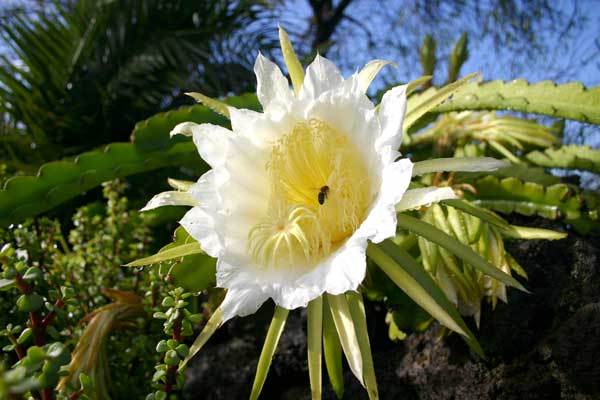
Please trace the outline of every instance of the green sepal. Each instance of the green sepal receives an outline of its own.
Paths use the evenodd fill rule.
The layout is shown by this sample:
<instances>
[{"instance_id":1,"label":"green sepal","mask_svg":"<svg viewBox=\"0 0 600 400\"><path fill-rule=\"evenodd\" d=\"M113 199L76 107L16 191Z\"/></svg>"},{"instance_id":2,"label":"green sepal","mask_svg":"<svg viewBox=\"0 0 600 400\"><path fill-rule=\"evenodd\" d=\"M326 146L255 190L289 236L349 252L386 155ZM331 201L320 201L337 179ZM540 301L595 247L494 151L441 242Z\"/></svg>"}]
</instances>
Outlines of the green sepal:
<instances>
[{"instance_id":1,"label":"green sepal","mask_svg":"<svg viewBox=\"0 0 600 400\"><path fill-rule=\"evenodd\" d=\"M323 350L326 368L331 385L336 396L339 399L343 398L344 388L342 360L342 350L341 345L326 296L323 296Z\"/></svg>"},{"instance_id":2,"label":"green sepal","mask_svg":"<svg viewBox=\"0 0 600 400\"><path fill-rule=\"evenodd\" d=\"M307 310L307 340L308 362L311 391L311 400L320 400L322 396L322 350L323 328L323 297L321 296L309 302Z\"/></svg>"},{"instance_id":3,"label":"green sepal","mask_svg":"<svg viewBox=\"0 0 600 400\"><path fill-rule=\"evenodd\" d=\"M487 275L493 277L509 286L514 287L524 292L528 292L519 282L509 275L496 268L463 243L461 243L435 227L416 218L403 214L398 214L397 219L398 226L404 229L410 230L419 235L422 236L444 248L475 268Z\"/></svg>"},{"instance_id":4,"label":"green sepal","mask_svg":"<svg viewBox=\"0 0 600 400\"><path fill-rule=\"evenodd\" d=\"M460 210L471 215L491 224L503 229L508 227L509 225L505 220L486 209L478 207L469 203L468 201L461 199L448 199L440 202L442 204L450 206Z\"/></svg>"},{"instance_id":5,"label":"green sepal","mask_svg":"<svg viewBox=\"0 0 600 400\"><path fill-rule=\"evenodd\" d=\"M347 300L344 294L335 295L327 294L328 302L338 336L344 353L349 366L356 378L360 381L361 385L365 386L363 374L362 356L355 329L352 320Z\"/></svg>"},{"instance_id":6,"label":"green sepal","mask_svg":"<svg viewBox=\"0 0 600 400\"><path fill-rule=\"evenodd\" d=\"M131 262L124 266L133 267L145 266L179 258L194 254L198 254L203 252L198 242L193 242L191 243L178 245L164 250L161 249L159 252L151 256L139 259Z\"/></svg>"},{"instance_id":7,"label":"green sepal","mask_svg":"<svg viewBox=\"0 0 600 400\"><path fill-rule=\"evenodd\" d=\"M250 400L257 400L264 385L278 342L283 331L289 310L276 306L274 315L268 330L259 359L252 389L250 396Z\"/></svg>"},{"instance_id":8,"label":"green sepal","mask_svg":"<svg viewBox=\"0 0 600 400\"><path fill-rule=\"evenodd\" d=\"M389 240L387 240L379 244L370 244L367 250L367 255L410 297L420 306L448 328L460 334L476 353L483 357L483 351L472 333L467 327L455 306L450 302L444 293L427 272L406 252Z\"/></svg>"},{"instance_id":9,"label":"green sepal","mask_svg":"<svg viewBox=\"0 0 600 400\"><path fill-rule=\"evenodd\" d=\"M358 292L350 291L346 293L346 296L357 337L360 350L362 356L363 372L363 378L368 394L370 400L376 400L379 398L375 371L370 344L367 326L366 316L362 294Z\"/></svg>"}]
</instances>

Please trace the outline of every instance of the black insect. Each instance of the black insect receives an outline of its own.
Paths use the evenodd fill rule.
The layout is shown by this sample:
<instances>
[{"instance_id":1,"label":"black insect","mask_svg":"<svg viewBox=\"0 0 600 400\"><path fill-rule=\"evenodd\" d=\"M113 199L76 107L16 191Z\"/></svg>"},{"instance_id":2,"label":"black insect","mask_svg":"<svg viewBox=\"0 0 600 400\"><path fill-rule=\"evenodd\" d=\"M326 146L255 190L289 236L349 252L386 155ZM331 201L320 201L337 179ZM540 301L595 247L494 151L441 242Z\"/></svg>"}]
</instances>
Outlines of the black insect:
<instances>
[{"instance_id":1,"label":"black insect","mask_svg":"<svg viewBox=\"0 0 600 400\"><path fill-rule=\"evenodd\" d=\"M319 205L323 205L328 195L329 191L329 187L326 185L321 187L317 197Z\"/></svg>"}]
</instances>

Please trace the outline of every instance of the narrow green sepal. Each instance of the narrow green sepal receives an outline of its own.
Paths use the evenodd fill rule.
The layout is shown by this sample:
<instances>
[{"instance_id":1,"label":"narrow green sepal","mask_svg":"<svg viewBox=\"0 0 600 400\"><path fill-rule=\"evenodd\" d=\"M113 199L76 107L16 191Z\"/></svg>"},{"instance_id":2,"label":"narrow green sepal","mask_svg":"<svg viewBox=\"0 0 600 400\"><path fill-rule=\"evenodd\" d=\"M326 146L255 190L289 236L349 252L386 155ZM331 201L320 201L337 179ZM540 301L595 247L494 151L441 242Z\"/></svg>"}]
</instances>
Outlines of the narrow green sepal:
<instances>
[{"instance_id":1,"label":"narrow green sepal","mask_svg":"<svg viewBox=\"0 0 600 400\"><path fill-rule=\"evenodd\" d=\"M370 244L367 250L367 254L390 278L397 285L420 306L445 326L461 335L474 352L484 358L484 353L471 331L467 327L455 306L450 302L442 290L425 270L406 252L389 240L387 240L379 244Z\"/></svg>"},{"instance_id":2,"label":"narrow green sepal","mask_svg":"<svg viewBox=\"0 0 600 400\"><path fill-rule=\"evenodd\" d=\"M311 390L311 400L320 400L322 397L322 348L323 326L323 297L321 296L311 301L308 305L307 314L307 340L308 360L309 374Z\"/></svg>"},{"instance_id":3,"label":"narrow green sepal","mask_svg":"<svg viewBox=\"0 0 600 400\"><path fill-rule=\"evenodd\" d=\"M284 328L289 312L287 309L277 306L276 306L274 315L268 330L258 362L255 378L250 396L250 400L257 400L264 385L277 345Z\"/></svg>"},{"instance_id":4,"label":"narrow green sepal","mask_svg":"<svg viewBox=\"0 0 600 400\"><path fill-rule=\"evenodd\" d=\"M337 398L339 399L343 398L344 386L342 360L342 350L341 345L335 326L328 302L327 297L323 295L323 349L326 367L330 383Z\"/></svg>"},{"instance_id":5,"label":"narrow green sepal","mask_svg":"<svg viewBox=\"0 0 600 400\"><path fill-rule=\"evenodd\" d=\"M493 277L509 286L511 286L527 293L530 293L524 286L511 276L505 273L492 265L467 246L461 243L435 227L429 224L411 216L403 214L397 214L397 225L404 229L409 230L439 245L487 275Z\"/></svg>"}]
</instances>

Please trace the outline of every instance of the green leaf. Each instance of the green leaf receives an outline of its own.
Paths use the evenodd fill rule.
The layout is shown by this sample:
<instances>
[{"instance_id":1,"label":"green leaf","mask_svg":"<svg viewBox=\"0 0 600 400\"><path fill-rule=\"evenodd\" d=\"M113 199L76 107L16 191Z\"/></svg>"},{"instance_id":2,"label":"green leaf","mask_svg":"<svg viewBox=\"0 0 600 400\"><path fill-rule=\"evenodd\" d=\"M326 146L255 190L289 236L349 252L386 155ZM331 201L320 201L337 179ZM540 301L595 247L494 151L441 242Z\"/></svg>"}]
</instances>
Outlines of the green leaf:
<instances>
[{"instance_id":1,"label":"green leaf","mask_svg":"<svg viewBox=\"0 0 600 400\"><path fill-rule=\"evenodd\" d=\"M203 290L215 284L216 264L217 260L201 252L196 253L184 256L173 265L170 272L175 284L182 287L187 290L195 292ZM180 226L175 231L175 237L174 242L163 247L158 254L169 251L180 246L195 244L199 245L188 233L184 228Z\"/></svg>"},{"instance_id":2,"label":"green leaf","mask_svg":"<svg viewBox=\"0 0 600 400\"><path fill-rule=\"evenodd\" d=\"M512 177L501 179L491 176L474 181L473 185L477 191L477 195L473 198L472 203L503 213L508 214L515 212L525 215L538 215L550 219L565 218L569 220L580 217L582 200L567 184L557 184L546 187L536 183L523 181Z\"/></svg>"},{"instance_id":3,"label":"green leaf","mask_svg":"<svg viewBox=\"0 0 600 400\"><path fill-rule=\"evenodd\" d=\"M15 286L15 279L0 279L0 290L7 290Z\"/></svg>"},{"instance_id":4,"label":"green leaf","mask_svg":"<svg viewBox=\"0 0 600 400\"><path fill-rule=\"evenodd\" d=\"M17 339L17 343L22 344L24 344L32 335L33 331L31 328L27 328L23 330Z\"/></svg>"},{"instance_id":5,"label":"green leaf","mask_svg":"<svg viewBox=\"0 0 600 400\"><path fill-rule=\"evenodd\" d=\"M543 151L534 151L525 155L526 159L533 164L545 167L552 168L580 169L590 171L600 175L600 150L596 149L592 149L588 146L569 145L558 148L550 148Z\"/></svg>"},{"instance_id":6,"label":"green leaf","mask_svg":"<svg viewBox=\"0 0 600 400\"><path fill-rule=\"evenodd\" d=\"M285 325L289 310L276 306L274 315L268 330L259 359L255 377L250 397L250 400L257 400L263 387L265 381L280 337Z\"/></svg>"},{"instance_id":7,"label":"green leaf","mask_svg":"<svg viewBox=\"0 0 600 400\"><path fill-rule=\"evenodd\" d=\"M400 213L397 217L398 226L404 229L412 231L416 234L422 236L444 248L475 268L479 269L483 273L497 279L505 284L526 292L528 291L517 281L514 278L495 267L476 253L469 247L459 242L440 230L431 225L416 218Z\"/></svg>"},{"instance_id":8,"label":"green leaf","mask_svg":"<svg viewBox=\"0 0 600 400\"><path fill-rule=\"evenodd\" d=\"M43 306L44 301L42 297L36 293L30 293L28 294L23 294L17 299L16 304L19 310L23 312L30 312L35 311L39 309Z\"/></svg>"},{"instance_id":9,"label":"green leaf","mask_svg":"<svg viewBox=\"0 0 600 400\"><path fill-rule=\"evenodd\" d=\"M579 82L572 82L558 85L551 81L547 81L531 84L524 80L514 80L509 82L493 81L482 83L471 83L465 86L449 100L435 108L433 112L445 112L465 110L509 110L547 115L554 117L581 121L587 123L600 124L600 87L586 88Z\"/></svg>"},{"instance_id":10,"label":"green leaf","mask_svg":"<svg viewBox=\"0 0 600 400\"><path fill-rule=\"evenodd\" d=\"M362 295L358 292L351 291L346 293L349 308L356 332L359 346L362 357L364 381L370 400L374 400L378 399L378 392L375 372L367 327L366 315Z\"/></svg>"},{"instance_id":11,"label":"green leaf","mask_svg":"<svg viewBox=\"0 0 600 400\"><path fill-rule=\"evenodd\" d=\"M129 267L134 267L145 266L165 261L183 257L189 255L195 254L202 253L202 250L198 242L194 242L192 243L179 245L165 250L162 250L155 254L151 256L136 260L125 265Z\"/></svg>"},{"instance_id":12,"label":"green leaf","mask_svg":"<svg viewBox=\"0 0 600 400\"><path fill-rule=\"evenodd\" d=\"M196 254L183 257L180 261L175 264L171 270L171 275L175 284L183 288L188 291L195 292L204 290L215 285L216 277L216 259L204 254Z\"/></svg>"},{"instance_id":13,"label":"green leaf","mask_svg":"<svg viewBox=\"0 0 600 400\"><path fill-rule=\"evenodd\" d=\"M208 255L204 254L199 243L197 242L181 226L176 229L174 242L163 247L154 255L134 261L125 266L134 267L150 265L172 260L177 260L170 269L170 273L176 285L180 286L189 291L201 291L214 284L216 268L216 260Z\"/></svg>"},{"instance_id":14,"label":"green leaf","mask_svg":"<svg viewBox=\"0 0 600 400\"><path fill-rule=\"evenodd\" d=\"M370 244L367 250L367 255L412 299L441 323L445 326L461 335L476 353L483 357L483 352L472 333L465 324L456 308L448 299L444 293L430 276L410 255L390 241L386 240L378 245Z\"/></svg>"},{"instance_id":15,"label":"green leaf","mask_svg":"<svg viewBox=\"0 0 600 400\"><path fill-rule=\"evenodd\" d=\"M343 398L344 386L342 362L342 350L341 345L335 326L328 302L327 297L323 295L323 348L326 367L330 383L338 399Z\"/></svg>"},{"instance_id":16,"label":"green leaf","mask_svg":"<svg viewBox=\"0 0 600 400\"><path fill-rule=\"evenodd\" d=\"M323 297L321 296L311 301L308 305L307 332L308 362L311 391L311 396L312 400L320 400L322 396L322 348L323 326Z\"/></svg>"},{"instance_id":17,"label":"green leaf","mask_svg":"<svg viewBox=\"0 0 600 400\"><path fill-rule=\"evenodd\" d=\"M0 225L6 226L26 218L35 216L109 180L172 165L180 165L188 163L202 164L193 143L189 142L172 146L168 151L150 152L141 151L131 144L123 143L115 143L108 145L101 150L84 153L72 161L57 161L43 165L36 176L19 176L9 179L0 193Z\"/></svg>"}]
</instances>

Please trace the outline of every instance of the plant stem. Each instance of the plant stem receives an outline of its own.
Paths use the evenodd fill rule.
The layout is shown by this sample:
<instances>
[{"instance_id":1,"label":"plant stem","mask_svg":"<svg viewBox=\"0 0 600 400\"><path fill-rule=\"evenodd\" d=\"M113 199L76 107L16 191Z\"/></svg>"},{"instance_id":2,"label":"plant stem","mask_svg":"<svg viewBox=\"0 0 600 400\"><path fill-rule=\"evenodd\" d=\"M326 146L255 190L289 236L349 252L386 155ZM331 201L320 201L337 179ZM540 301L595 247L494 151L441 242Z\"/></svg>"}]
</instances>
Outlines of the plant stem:
<instances>
[{"instance_id":1,"label":"plant stem","mask_svg":"<svg viewBox=\"0 0 600 400\"><path fill-rule=\"evenodd\" d=\"M42 400L50 400L54 399L53 389L51 388L46 388L41 390L41 394Z\"/></svg>"},{"instance_id":2,"label":"plant stem","mask_svg":"<svg viewBox=\"0 0 600 400\"><path fill-rule=\"evenodd\" d=\"M12 335L9 335L8 338L15 348L14 349L16 353L19 360L20 360L26 356L24 349L22 347Z\"/></svg>"},{"instance_id":3,"label":"plant stem","mask_svg":"<svg viewBox=\"0 0 600 400\"><path fill-rule=\"evenodd\" d=\"M167 371L167 375L165 385L165 391L168 395L173 392L176 379L177 370L177 366L175 365L169 367ZM182 338L181 331L181 324L183 317L183 315L174 321L173 326L173 332L172 337L177 343L181 343Z\"/></svg>"},{"instance_id":4,"label":"plant stem","mask_svg":"<svg viewBox=\"0 0 600 400\"><path fill-rule=\"evenodd\" d=\"M44 318L41 324L44 329L48 327L56 316L56 312L53 310L48 313ZM64 303L62 299L60 298L58 299L57 299L54 305L55 309L56 308L62 309L64 307Z\"/></svg>"}]
</instances>

